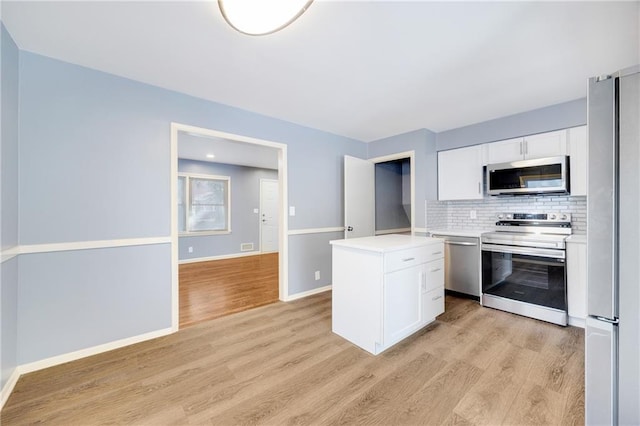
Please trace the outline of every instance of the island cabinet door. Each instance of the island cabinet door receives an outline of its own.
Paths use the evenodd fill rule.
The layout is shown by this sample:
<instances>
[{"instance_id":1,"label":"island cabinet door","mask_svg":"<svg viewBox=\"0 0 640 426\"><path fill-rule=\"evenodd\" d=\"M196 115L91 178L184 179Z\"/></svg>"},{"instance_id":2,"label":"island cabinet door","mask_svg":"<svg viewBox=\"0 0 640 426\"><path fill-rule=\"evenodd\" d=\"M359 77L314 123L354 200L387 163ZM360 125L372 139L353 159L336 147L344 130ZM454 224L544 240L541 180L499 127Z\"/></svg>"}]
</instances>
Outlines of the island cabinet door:
<instances>
[{"instance_id":1,"label":"island cabinet door","mask_svg":"<svg viewBox=\"0 0 640 426\"><path fill-rule=\"evenodd\" d=\"M424 268L420 265L385 274L384 278L383 313L383 346L388 347L407 336L419 328L421 323L421 284L424 280Z\"/></svg>"}]
</instances>

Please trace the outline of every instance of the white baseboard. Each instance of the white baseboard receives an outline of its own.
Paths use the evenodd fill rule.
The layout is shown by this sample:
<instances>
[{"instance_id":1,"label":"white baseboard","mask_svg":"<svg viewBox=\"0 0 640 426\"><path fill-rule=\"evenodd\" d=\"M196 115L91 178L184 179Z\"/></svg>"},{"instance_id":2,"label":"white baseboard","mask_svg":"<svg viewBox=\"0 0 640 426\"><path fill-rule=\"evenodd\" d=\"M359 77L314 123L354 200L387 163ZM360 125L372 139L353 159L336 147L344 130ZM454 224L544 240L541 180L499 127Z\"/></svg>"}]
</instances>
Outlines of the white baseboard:
<instances>
[{"instance_id":1,"label":"white baseboard","mask_svg":"<svg viewBox=\"0 0 640 426\"><path fill-rule=\"evenodd\" d=\"M101 353L138 343L170 334L178 330L171 327L158 330L135 336L130 337L107 343L84 349L52 357L22 365L19 366L20 374L23 374L39 370Z\"/></svg>"},{"instance_id":2,"label":"white baseboard","mask_svg":"<svg viewBox=\"0 0 640 426\"><path fill-rule=\"evenodd\" d=\"M107 343L84 349L52 357L30 363L17 366L10 378L1 390L0 411L9 397L21 375L61 364L127 346L160 337L170 334L178 330L171 327Z\"/></svg>"},{"instance_id":3,"label":"white baseboard","mask_svg":"<svg viewBox=\"0 0 640 426\"><path fill-rule=\"evenodd\" d=\"M18 367L16 367L11 375L8 380L2 388L0 394L0 411L4 406L15 386L16 385L21 374Z\"/></svg>"},{"instance_id":4,"label":"white baseboard","mask_svg":"<svg viewBox=\"0 0 640 426\"><path fill-rule=\"evenodd\" d=\"M585 326L586 320L583 318L569 316L568 319L568 325L574 326L576 327L583 328L584 330Z\"/></svg>"},{"instance_id":5,"label":"white baseboard","mask_svg":"<svg viewBox=\"0 0 640 426\"><path fill-rule=\"evenodd\" d=\"M252 251L246 252L235 253L224 255L213 256L207 257L203 257L179 260L178 264L183 264L203 262L207 261L227 259L242 257L249 256L259 255L264 253L258 251Z\"/></svg>"},{"instance_id":6,"label":"white baseboard","mask_svg":"<svg viewBox=\"0 0 640 426\"><path fill-rule=\"evenodd\" d=\"M65 363L112 350L138 343L171 334L178 330L171 327L111 342L88 348L64 354L17 366L7 382L1 390L0 399L0 411L13 390L21 375ZM295 294L287 297L283 300L287 302L303 298L331 290L333 285L326 286ZM260 252L250 253L252 254L240 254L243 256L260 254Z\"/></svg>"},{"instance_id":7,"label":"white baseboard","mask_svg":"<svg viewBox=\"0 0 640 426\"><path fill-rule=\"evenodd\" d=\"M303 292L288 296L283 301L287 302L307 297L313 295L332 290L332 285L328 285L323 287L322 287Z\"/></svg>"}]
</instances>

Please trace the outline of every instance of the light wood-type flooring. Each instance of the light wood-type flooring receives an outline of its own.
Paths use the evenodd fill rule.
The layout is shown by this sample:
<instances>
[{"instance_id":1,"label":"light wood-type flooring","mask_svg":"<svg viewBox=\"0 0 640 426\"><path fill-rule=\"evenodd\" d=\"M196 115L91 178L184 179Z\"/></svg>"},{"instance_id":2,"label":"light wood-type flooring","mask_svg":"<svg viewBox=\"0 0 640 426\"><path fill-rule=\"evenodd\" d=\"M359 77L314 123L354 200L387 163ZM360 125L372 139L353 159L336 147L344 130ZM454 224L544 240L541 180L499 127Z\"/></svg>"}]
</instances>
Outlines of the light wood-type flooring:
<instances>
[{"instance_id":1,"label":"light wood-type flooring","mask_svg":"<svg viewBox=\"0 0 640 426\"><path fill-rule=\"evenodd\" d=\"M372 356L331 332L331 292L327 292L289 303L280 302L198 324L171 335L22 376L2 413L2 426L41 423L51 425L134 424L193 424L222 425L247 424L286 425L365 424L400 425L480 424L493 425L584 424L584 330L554 325L479 306L475 301L446 297L446 312L435 322L380 355Z\"/></svg>"},{"instance_id":2,"label":"light wood-type flooring","mask_svg":"<svg viewBox=\"0 0 640 426\"><path fill-rule=\"evenodd\" d=\"M179 265L179 322L180 328L204 321L272 303L279 301L278 262L278 253L265 254L243 257L219 260L183 264Z\"/></svg>"}]
</instances>

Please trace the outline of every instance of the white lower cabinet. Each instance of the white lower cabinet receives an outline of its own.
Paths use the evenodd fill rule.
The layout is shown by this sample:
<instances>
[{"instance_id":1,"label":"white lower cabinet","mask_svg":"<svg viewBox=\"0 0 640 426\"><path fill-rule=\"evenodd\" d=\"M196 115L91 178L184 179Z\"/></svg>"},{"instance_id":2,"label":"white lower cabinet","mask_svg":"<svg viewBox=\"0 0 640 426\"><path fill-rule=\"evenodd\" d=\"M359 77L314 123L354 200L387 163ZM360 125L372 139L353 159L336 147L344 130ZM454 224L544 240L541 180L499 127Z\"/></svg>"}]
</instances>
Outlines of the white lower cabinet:
<instances>
[{"instance_id":1,"label":"white lower cabinet","mask_svg":"<svg viewBox=\"0 0 640 426\"><path fill-rule=\"evenodd\" d=\"M583 327L587 314L587 294L586 290L587 280L587 251L586 238L580 239L576 236L572 236L567 240L566 249L567 281L567 299L569 320L568 324Z\"/></svg>"},{"instance_id":2,"label":"white lower cabinet","mask_svg":"<svg viewBox=\"0 0 640 426\"><path fill-rule=\"evenodd\" d=\"M332 241L333 281L332 331L373 354L378 354L431 322L444 311L444 245L441 239L400 235L381 236Z\"/></svg>"},{"instance_id":3,"label":"white lower cabinet","mask_svg":"<svg viewBox=\"0 0 640 426\"><path fill-rule=\"evenodd\" d=\"M426 325L436 319L434 318L444 312L444 285L437 288L422 294L422 304L423 320Z\"/></svg>"},{"instance_id":4,"label":"white lower cabinet","mask_svg":"<svg viewBox=\"0 0 640 426\"><path fill-rule=\"evenodd\" d=\"M417 266L385 274L383 281L383 335L382 344L396 342L418 327L421 321L421 304L420 281L422 274L422 268Z\"/></svg>"}]
</instances>

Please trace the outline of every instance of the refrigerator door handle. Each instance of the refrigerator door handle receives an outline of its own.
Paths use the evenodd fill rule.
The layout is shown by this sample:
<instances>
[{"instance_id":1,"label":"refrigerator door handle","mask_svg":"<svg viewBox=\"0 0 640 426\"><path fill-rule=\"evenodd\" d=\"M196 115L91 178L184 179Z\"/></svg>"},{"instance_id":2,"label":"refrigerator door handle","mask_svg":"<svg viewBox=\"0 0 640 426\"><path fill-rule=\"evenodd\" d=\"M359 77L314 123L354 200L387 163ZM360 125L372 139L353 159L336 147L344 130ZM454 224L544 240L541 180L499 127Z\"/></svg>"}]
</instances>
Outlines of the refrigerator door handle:
<instances>
[{"instance_id":1,"label":"refrigerator door handle","mask_svg":"<svg viewBox=\"0 0 640 426\"><path fill-rule=\"evenodd\" d=\"M618 78L601 79L593 78L589 80L588 105L588 138L589 142L588 153L588 179L587 216L588 220L587 247L590 260L587 264L587 286L588 290L587 311L588 315L612 319L618 317L617 295L618 289L617 265L618 211L618 146L616 133L617 99Z\"/></svg>"}]
</instances>

